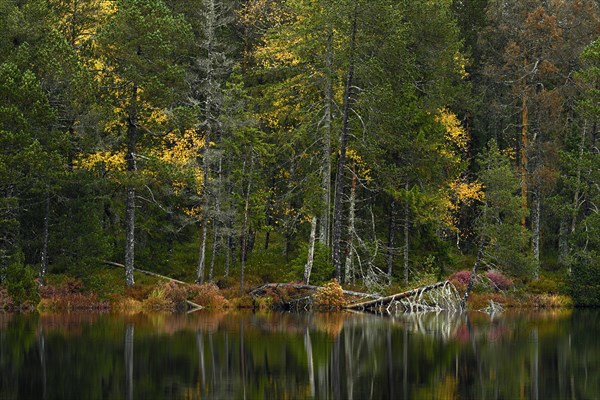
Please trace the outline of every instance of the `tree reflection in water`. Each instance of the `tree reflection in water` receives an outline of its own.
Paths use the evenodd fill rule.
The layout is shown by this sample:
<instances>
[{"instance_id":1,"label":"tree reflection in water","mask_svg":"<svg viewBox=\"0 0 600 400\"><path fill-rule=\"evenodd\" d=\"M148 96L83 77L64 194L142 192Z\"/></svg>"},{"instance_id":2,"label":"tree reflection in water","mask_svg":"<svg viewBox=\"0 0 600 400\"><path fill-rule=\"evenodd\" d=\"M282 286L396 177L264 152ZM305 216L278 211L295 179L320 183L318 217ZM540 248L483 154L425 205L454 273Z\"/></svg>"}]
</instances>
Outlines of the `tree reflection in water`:
<instances>
[{"instance_id":1,"label":"tree reflection in water","mask_svg":"<svg viewBox=\"0 0 600 400\"><path fill-rule=\"evenodd\" d=\"M390 317L369 314L197 313L186 315L158 314L112 315L100 314L0 315L0 398L41 398L56 399L105 398L321 398L344 399L395 398L596 398L600 396L600 345L597 340L599 316L597 310L547 313L508 313L492 318L484 314L400 314Z\"/></svg>"}]
</instances>

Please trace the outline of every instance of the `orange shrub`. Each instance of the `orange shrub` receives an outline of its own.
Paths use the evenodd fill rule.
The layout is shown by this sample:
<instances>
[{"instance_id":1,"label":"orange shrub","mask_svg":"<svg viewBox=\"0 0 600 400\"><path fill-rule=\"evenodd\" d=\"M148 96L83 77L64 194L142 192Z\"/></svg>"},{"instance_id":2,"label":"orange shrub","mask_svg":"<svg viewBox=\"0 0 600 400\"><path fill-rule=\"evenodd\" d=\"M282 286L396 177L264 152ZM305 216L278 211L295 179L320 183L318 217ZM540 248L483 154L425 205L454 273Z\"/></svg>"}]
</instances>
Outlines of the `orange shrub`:
<instances>
[{"instance_id":1,"label":"orange shrub","mask_svg":"<svg viewBox=\"0 0 600 400\"><path fill-rule=\"evenodd\" d=\"M198 284L190 286L189 291L191 297L193 302L204 307L214 309L225 308L229 306L228 301L224 298L219 289L218 286L212 283L206 283L204 284Z\"/></svg>"},{"instance_id":2,"label":"orange shrub","mask_svg":"<svg viewBox=\"0 0 600 400\"><path fill-rule=\"evenodd\" d=\"M317 309L322 310L338 310L342 309L345 304L343 290L340 284L334 279L326 284L322 287L317 290L314 296L313 302L313 306Z\"/></svg>"}]
</instances>

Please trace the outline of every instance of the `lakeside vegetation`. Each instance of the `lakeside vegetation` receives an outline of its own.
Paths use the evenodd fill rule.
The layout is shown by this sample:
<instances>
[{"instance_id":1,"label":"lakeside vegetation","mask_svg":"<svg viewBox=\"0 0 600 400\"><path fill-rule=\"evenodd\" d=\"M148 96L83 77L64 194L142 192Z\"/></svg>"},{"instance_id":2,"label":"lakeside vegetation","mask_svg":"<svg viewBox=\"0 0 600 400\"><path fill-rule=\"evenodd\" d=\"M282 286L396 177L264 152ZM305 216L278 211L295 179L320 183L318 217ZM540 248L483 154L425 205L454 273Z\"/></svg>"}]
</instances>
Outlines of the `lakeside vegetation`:
<instances>
[{"instance_id":1,"label":"lakeside vegetation","mask_svg":"<svg viewBox=\"0 0 600 400\"><path fill-rule=\"evenodd\" d=\"M508 0L447 1L337 0L1 0L0 11L0 307L177 309L186 301L216 307L268 307L288 293L273 293L257 303L247 291L266 282L301 282L324 286L334 278L346 288L385 295L450 278L461 291L474 264L479 272L469 307L477 309L491 299L509 306L600 306L600 154L597 128L600 111L600 5L594 0L559 0L548 2ZM136 267L191 283L187 285L165 284L135 272ZM106 263L122 263L124 271Z\"/></svg>"}]
</instances>

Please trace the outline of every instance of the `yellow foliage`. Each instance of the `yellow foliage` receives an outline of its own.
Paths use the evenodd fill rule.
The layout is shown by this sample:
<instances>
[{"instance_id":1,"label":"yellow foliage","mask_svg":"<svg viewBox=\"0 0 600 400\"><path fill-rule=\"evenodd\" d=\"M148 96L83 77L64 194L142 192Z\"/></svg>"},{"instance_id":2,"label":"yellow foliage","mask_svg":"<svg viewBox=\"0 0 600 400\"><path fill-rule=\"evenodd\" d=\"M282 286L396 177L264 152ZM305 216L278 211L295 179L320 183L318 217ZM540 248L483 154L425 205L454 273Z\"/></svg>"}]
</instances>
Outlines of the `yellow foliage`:
<instances>
[{"instance_id":1,"label":"yellow foliage","mask_svg":"<svg viewBox=\"0 0 600 400\"><path fill-rule=\"evenodd\" d=\"M367 166L365 161L357 151L352 148L347 148L346 153L346 157L350 160L354 162L354 170L357 175L368 183L372 181L371 173L371 169Z\"/></svg>"},{"instance_id":2,"label":"yellow foliage","mask_svg":"<svg viewBox=\"0 0 600 400\"><path fill-rule=\"evenodd\" d=\"M77 168L91 170L95 169L99 165L103 165L106 171L125 171L126 167L125 154L124 152L116 152L102 151L100 152L84 155L74 161L74 166Z\"/></svg>"},{"instance_id":3,"label":"yellow foliage","mask_svg":"<svg viewBox=\"0 0 600 400\"><path fill-rule=\"evenodd\" d=\"M470 138L468 133L462 126L456 115L447 109L440 109L435 119L444 126L446 131L445 136L447 141L455 145L459 151L465 153L468 151Z\"/></svg>"}]
</instances>

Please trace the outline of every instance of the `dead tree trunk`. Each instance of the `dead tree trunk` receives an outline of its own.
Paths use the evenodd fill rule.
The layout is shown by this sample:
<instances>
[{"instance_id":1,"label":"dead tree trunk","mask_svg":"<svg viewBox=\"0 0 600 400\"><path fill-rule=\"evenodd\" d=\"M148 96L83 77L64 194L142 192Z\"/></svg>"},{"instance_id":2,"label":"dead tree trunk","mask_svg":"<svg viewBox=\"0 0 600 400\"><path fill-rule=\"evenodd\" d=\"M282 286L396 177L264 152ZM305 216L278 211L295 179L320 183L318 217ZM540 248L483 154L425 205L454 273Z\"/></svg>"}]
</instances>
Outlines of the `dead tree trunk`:
<instances>
[{"instance_id":1,"label":"dead tree trunk","mask_svg":"<svg viewBox=\"0 0 600 400\"><path fill-rule=\"evenodd\" d=\"M469 279L463 300L461 302L461 309L466 310L467 301L475 281L476 275L481 263L483 256L484 251L485 243L483 239L481 239L472 272Z\"/></svg>"},{"instance_id":2,"label":"dead tree trunk","mask_svg":"<svg viewBox=\"0 0 600 400\"><path fill-rule=\"evenodd\" d=\"M327 246L329 242L330 212L331 204L331 147L332 125L333 84L333 32L331 29L327 37L326 73L325 106L325 114L324 118L325 130L323 137L322 181L322 207L319 231L319 241L322 245Z\"/></svg>"},{"instance_id":3,"label":"dead tree trunk","mask_svg":"<svg viewBox=\"0 0 600 400\"><path fill-rule=\"evenodd\" d=\"M410 217L410 206L407 199L404 203L404 233L403 231L404 237L403 255L404 281L404 285L408 287L409 273L409 239ZM405 185L406 192L407 190L408 192L409 186L408 180Z\"/></svg>"},{"instance_id":4,"label":"dead tree trunk","mask_svg":"<svg viewBox=\"0 0 600 400\"><path fill-rule=\"evenodd\" d=\"M442 287L448 283L448 281L442 281L434 284L418 288L404 292L389 296L383 297L377 299L359 303L352 304L345 307L347 309L366 309L376 307L381 307L385 305L393 302L399 300L409 297L421 294L436 288Z\"/></svg>"},{"instance_id":5,"label":"dead tree trunk","mask_svg":"<svg viewBox=\"0 0 600 400\"><path fill-rule=\"evenodd\" d=\"M342 280L341 240L342 220L342 198L344 190L344 184L343 180L346 161L346 150L348 138L349 122L349 116L352 97L352 90L354 74L354 62L356 42L357 20L357 16L355 11L353 18L350 46L350 52L347 77L344 98L344 103L343 120L340 144L340 155L338 161L336 179L336 186L334 202L333 241L333 262L336 272L336 278L340 283Z\"/></svg>"}]
</instances>

